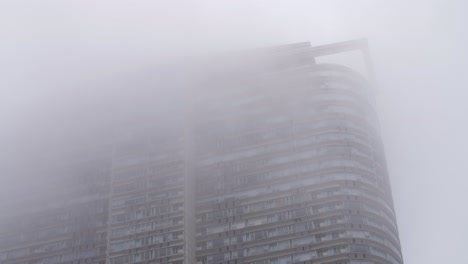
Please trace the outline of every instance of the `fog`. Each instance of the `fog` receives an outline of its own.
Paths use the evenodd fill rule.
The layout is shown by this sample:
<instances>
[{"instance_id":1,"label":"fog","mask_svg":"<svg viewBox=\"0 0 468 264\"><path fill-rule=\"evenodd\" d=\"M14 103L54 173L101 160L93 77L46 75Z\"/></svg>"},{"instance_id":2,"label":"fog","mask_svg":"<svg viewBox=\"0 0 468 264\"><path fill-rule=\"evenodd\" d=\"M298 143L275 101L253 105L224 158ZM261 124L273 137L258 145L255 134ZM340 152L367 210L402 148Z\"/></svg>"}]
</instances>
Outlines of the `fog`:
<instances>
[{"instance_id":1,"label":"fog","mask_svg":"<svg viewBox=\"0 0 468 264\"><path fill-rule=\"evenodd\" d=\"M468 200L468 182L466 178L468 150L467 80L468 54L464 49L468 44L466 28L468 21L463 12L468 8L466 1L404 0L390 1L376 0L334 1L273 1L52 1L3 1L0 5L0 152L1 164L0 199L3 204L42 189L34 188L44 182L34 176L37 165L51 159L65 146L97 137L105 138L111 122L108 117L131 118L147 109L164 109L182 95L164 83L165 70L192 58L214 53L309 41L312 46L362 38L368 40L378 85L376 99L391 181L403 255L406 264L468 263L468 257L464 251L468 214L463 202Z\"/></svg>"}]
</instances>

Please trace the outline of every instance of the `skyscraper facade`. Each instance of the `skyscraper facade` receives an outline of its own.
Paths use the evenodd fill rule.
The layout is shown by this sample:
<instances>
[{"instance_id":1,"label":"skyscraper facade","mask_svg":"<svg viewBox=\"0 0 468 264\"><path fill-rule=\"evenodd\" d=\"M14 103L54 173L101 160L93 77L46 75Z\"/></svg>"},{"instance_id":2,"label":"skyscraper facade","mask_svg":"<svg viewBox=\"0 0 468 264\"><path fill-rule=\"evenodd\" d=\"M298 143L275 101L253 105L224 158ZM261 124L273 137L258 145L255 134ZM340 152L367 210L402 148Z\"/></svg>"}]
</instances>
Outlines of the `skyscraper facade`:
<instances>
[{"instance_id":1,"label":"skyscraper facade","mask_svg":"<svg viewBox=\"0 0 468 264\"><path fill-rule=\"evenodd\" d=\"M33 263L37 264L56 263L95 263L104 264L106 260L109 195L110 166L111 161L109 153L87 149L86 153L59 159L52 160L50 168L46 169L34 168L34 172L47 174L48 193L44 192L39 196L34 196L34 201L19 199L29 197L14 197L10 202L10 206L3 208L0 218L0 263Z\"/></svg>"},{"instance_id":2,"label":"skyscraper facade","mask_svg":"<svg viewBox=\"0 0 468 264\"><path fill-rule=\"evenodd\" d=\"M213 97L201 101L195 108L202 113L193 120L203 120L195 134L197 194L197 263L251 263L260 264L281 263L402 263L401 254L390 189L373 101L371 83L360 74L346 67L334 64L317 64L313 56L357 48L366 56L364 43L352 42L335 46L312 48L305 44L287 46L275 52L274 66L266 71L252 69L253 78L227 84L228 88L222 87L223 80L208 93Z\"/></svg>"},{"instance_id":3,"label":"skyscraper facade","mask_svg":"<svg viewBox=\"0 0 468 264\"><path fill-rule=\"evenodd\" d=\"M213 264L217 263L236 264L340 263L344 264L403 263L390 187L373 99L372 74L367 75L338 63L321 63L321 57L354 51L360 54L369 71L370 67L365 41L353 41L313 48L306 42L255 52L229 65L225 65L191 89L182 118L163 124L142 126L116 141L109 157L107 192L101 192L105 212L98 232L87 227L59 238L47 235L36 244L20 243L3 243L0 252L0 259L6 263L48 264L67 263L96 263L125 264L132 263ZM92 257L67 259L68 246L53 250L49 243L67 243L68 239L82 233L96 233L89 243L73 242L80 246L70 248L70 252L84 252L88 249L97 250ZM2 238L16 236L17 232L9 230ZM85 215L104 211L88 208ZM71 214L63 223L70 223L75 217ZM43 249L44 255L35 255L38 247ZM99 223L92 217L88 217L89 223Z\"/></svg>"}]
</instances>

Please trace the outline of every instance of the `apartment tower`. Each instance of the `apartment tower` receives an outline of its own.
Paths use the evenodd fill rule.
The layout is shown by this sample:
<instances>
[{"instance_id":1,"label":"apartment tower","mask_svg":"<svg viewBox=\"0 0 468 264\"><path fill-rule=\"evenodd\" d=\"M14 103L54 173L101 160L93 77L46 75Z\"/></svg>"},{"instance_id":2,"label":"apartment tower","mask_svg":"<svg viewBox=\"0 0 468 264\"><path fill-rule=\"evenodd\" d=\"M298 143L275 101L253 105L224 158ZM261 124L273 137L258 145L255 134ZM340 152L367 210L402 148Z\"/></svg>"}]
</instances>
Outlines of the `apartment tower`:
<instances>
[{"instance_id":1,"label":"apartment tower","mask_svg":"<svg viewBox=\"0 0 468 264\"><path fill-rule=\"evenodd\" d=\"M108 151L107 180L108 191L98 196L105 208L105 229L102 225L64 232L61 236L46 233L38 242L14 240L19 231L5 228L0 236L7 240L0 247L0 260L6 264L106 263L111 264L150 263L185 264L278 264L301 263L366 264L403 264L389 180L374 102L374 83L366 41L359 40L316 47L303 43L250 51L210 62L208 73L190 84L182 103L178 104L180 116L162 118L163 122L150 122L130 126ZM81 252L91 248L99 248L92 257L85 258L66 258L70 252ZM87 236L91 240L84 245L74 237L97 231L94 236ZM73 222L74 213L63 217L64 224ZM31 223L37 222L30 213L25 215ZM104 213L91 206L89 210L95 214ZM44 213L68 211L59 208ZM352 60L339 56L353 54ZM15 226L14 220L4 226Z\"/></svg>"}]
</instances>

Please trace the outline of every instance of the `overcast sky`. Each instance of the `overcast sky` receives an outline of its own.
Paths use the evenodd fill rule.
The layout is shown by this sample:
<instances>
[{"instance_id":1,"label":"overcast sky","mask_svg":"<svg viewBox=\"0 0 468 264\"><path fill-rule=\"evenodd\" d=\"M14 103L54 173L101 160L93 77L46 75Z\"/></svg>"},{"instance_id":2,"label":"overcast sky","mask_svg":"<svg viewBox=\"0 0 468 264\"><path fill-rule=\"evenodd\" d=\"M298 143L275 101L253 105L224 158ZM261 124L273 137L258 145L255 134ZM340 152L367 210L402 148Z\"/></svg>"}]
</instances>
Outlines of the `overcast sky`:
<instances>
[{"instance_id":1,"label":"overcast sky","mask_svg":"<svg viewBox=\"0 0 468 264\"><path fill-rule=\"evenodd\" d=\"M9 156L22 154L46 134L58 134L69 113L84 112L95 96L105 97L108 101L118 100L119 95L109 87L86 86L98 79L125 76L128 72L151 67L170 54L184 54L189 51L239 49L309 41L313 46L359 38L368 38L379 84L377 101L393 192L405 264L468 263L466 249L468 233L468 178L468 95L467 10L466 1L434 0L349 0L337 1L331 0L277 1L273 0L193 1L98 1L94 0L66 1L3 1L0 5L0 129L1 158L7 160ZM16 184L14 175L2 173L0 186L8 186ZM80 107L69 106L80 100ZM97 113L107 109L92 108Z\"/></svg>"}]
</instances>

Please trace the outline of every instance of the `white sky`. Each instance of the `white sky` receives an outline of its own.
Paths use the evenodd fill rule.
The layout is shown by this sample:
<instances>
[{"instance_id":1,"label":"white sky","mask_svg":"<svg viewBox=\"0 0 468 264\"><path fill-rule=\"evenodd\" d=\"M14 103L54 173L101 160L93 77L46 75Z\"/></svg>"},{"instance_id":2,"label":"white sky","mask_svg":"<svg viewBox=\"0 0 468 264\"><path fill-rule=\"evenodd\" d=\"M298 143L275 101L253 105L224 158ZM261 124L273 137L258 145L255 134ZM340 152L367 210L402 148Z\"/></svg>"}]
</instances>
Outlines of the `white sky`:
<instances>
[{"instance_id":1,"label":"white sky","mask_svg":"<svg viewBox=\"0 0 468 264\"><path fill-rule=\"evenodd\" d=\"M77 98L86 102L96 94L113 100L112 89L96 92L94 87L79 86L97 78L125 75L128 71L148 67L169 54L191 51L257 47L307 41L317 45L364 37L369 39L380 87L377 100L390 174L405 263L412 264L468 263L468 255L465 250L468 233L468 207L463 205L468 199L468 137L467 70L468 18L464 16L468 7L465 1L405 0L345 0L341 1L329 0L277 1L273 0L151 1L98 1L94 0L66 1L4 1L0 3L0 129L1 158L10 156L39 138L31 135L52 132L25 130L35 124L49 124L60 126L61 119L55 119L64 108L70 111L82 111L67 106ZM2 174L0 186L14 185L14 176Z\"/></svg>"}]
</instances>

